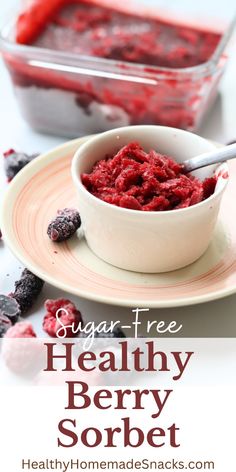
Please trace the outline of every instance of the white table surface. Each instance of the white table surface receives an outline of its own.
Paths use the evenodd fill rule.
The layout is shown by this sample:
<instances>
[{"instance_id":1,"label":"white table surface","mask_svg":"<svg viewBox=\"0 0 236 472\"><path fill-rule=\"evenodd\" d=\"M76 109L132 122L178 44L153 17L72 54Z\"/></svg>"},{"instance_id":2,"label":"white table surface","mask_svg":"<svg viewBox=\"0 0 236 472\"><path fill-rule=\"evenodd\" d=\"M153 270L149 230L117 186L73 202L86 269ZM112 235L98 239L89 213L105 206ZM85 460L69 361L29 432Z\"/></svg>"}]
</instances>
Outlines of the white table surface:
<instances>
[{"instance_id":1,"label":"white table surface","mask_svg":"<svg viewBox=\"0 0 236 472\"><path fill-rule=\"evenodd\" d=\"M236 295L220 300L204 304L174 309L162 309L150 310L149 314L142 315L149 319L164 320L175 320L183 325L181 336L186 337L236 337ZM0 62L0 152L12 148L28 152L43 152L65 141L63 138L44 135L35 132L24 122L19 113L12 89L8 74L2 62ZM222 143L226 143L236 138L236 48L232 53L228 67L220 86L220 95L198 132L202 136ZM132 318L131 308L120 308L88 301L80 298L69 296L77 305L86 320L120 320L124 323ZM9 251L3 240L0 244L0 292L8 293L14 288L14 282L20 274L22 266ZM44 312L43 303L46 298L55 298L67 295L46 283L43 291L36 304L27 317L33 324L38 334L42 334L41 323ZM2 164L4 160L0 156L0 199L2 199L6 185ZM0 19L3 18L6 7L0 5ZM143 325L140 330L140 334L145 334ZM9 0L8 9L13 1Z\"/></svg>"}]
</instances>

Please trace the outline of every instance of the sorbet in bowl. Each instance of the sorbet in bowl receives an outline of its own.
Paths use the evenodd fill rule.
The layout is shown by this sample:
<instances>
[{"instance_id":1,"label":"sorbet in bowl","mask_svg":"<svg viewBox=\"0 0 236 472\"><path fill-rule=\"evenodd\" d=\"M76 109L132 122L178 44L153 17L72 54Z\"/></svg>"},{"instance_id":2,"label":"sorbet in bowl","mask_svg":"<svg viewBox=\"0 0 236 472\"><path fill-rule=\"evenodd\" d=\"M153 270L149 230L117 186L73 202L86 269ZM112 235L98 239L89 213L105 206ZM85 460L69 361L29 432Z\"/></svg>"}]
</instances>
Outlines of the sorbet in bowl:
<instances>
[{"instance_id":1,"label":"sorbet in bowl","mask_svg":"<svg viewBox=\"0 0 236 472\"><path fill-rule=\"evenodd\" d=\"M189 132L173 128L158 126L136 126L117 129L92 137L77 150L72 163L72 175L78 194L78 209L81 216L84 233L88 246L97 256L116 267L137 272L150 273L166 272L182 268L192 263L202 256L207 249L213 237L222 197L228 181L228 165L210 166L188 175L184 175L182 163L192 157L214 150L215 144Z\"/></svg>"},{"instance_id":2,"label":"sorbet in bowl","mask_svg":"<svg viewBox=\"0 0 236 472\"><path fill-rule=\"evenodd\" d=\"M192 175L186 175L182 165L169 156L161 154L154 150L146 153L139 143L134 142L128 144L123 147L114 155L100 160L94 164L91 173L87 174L82 174L82 181L87 190L96 197L108 203L121 207L129 209L145 211L165 211L186 208L201 202L213 194L216 186L216 176L208 177L203 181Z\"/></svg>"}]
</instances>

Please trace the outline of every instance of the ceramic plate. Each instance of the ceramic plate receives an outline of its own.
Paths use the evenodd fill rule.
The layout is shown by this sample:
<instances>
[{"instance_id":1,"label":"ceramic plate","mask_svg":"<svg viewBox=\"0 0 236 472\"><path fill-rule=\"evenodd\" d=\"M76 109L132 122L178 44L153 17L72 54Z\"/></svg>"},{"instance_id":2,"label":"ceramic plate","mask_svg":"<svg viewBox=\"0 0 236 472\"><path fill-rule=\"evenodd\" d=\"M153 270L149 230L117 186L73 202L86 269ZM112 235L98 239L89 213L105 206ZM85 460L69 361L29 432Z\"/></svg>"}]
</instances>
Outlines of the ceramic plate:
<instances>
[{"instance_id":1,"label":"ceramic plate","mask_svg":"<svg viewBox=\"0 0 236 472\"><path fill-rule=\"evenodd\" d=\"M163 274L143 274L124 271L107 264L95 256L88 247L85 241L77 235L66 243L56 244L50 241L46 232L49 220L53 217L58 209L66 207L80 207L70 174L71 159L78 146L88 138L82 138L65 144L39 157L20 172L9 186L3 205L1 228L6 241L17 258L33 272L46 281L61 289L82 297L100 302L123 306L142 307L171 307L199 303L223 297L236 292L236 235L235 212L236 190L236 160L230 163L230 182L224 197L219 220L212 243L205 254L195 263L181 270Z\"/></svg>"}]
</instances>

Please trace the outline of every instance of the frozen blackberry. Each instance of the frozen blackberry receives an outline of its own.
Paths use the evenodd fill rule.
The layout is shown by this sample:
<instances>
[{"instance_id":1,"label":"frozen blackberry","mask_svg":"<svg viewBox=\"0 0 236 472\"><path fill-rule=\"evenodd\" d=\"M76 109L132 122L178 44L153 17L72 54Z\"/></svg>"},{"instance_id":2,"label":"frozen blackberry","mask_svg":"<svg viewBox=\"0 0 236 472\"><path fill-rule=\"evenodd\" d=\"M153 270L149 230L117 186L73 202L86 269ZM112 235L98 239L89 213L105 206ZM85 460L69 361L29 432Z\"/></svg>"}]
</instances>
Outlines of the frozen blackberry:
<instances>
[{"instance_id":1,"label":"frozen blackberry","mask_svg":"<svg viewBox=\"0 0 236 472\"><path fill-rule=\"evenodd\" d=\"M54 242L61 242L66 240L70 238L78 230L81 225L81 221L79 213L77 210L70 208L65 208L65 209L57 211L57 215L50 223L47 230L47 233L50 239Z\"/></svg>"},{"instance_id":2,"label":"frozen blackberry","mask_svg":"<svg viewBox=\"0 0 236 472\"><path fill-rule=\"evenodd\" d=\"M35 154L29 155L25 153L17 152L15 150L11 149L4 153L4 166L5 172L9 183L14 177L15 177L18 172L36 157L39 155Z\"/></svg>"},{"instance_id":3,"label":"frozen blackberry","mask_svg":"<svg viewBox=\"0 0 236 472\"><path fill-rule=\"evenodd\" d=\"M0 315L3 315L9 318L12 323L13 324L17 322L21 313L20 307L17 301L13 298L12 297L0 294Z\"/></svg>"},{"instance_id":4,"label":"frozen blackberry","mask_svg":"<svg viewBox=\"0 0 236 472\"><path fill-rule=\"evenodd\" d=\"M43 288L44 282L27 269L23 269L25 270L22 272L20 280L15 282L15 291L11 295L18 303L20 307L22 315L30 309Z\"/></svg>"},{"instance_id":5,"label":"frozen blackberry","mask_svg":"<svg viewBox=\"0 0 236 472\"><path fill-rule=\"evenodd\" d=\"M12 323L11 323L10 319L3 314L0 313L0 338L4 337L7 331L12 327Z\"/></svg>"},{"instance_id":6,"label":"frozen blackberry","mask_svg":"<svg viewBox=\"0 0 236 472\"><path fill-rule=\"evenodd\" d=\"M110 338L108 339L117 338L124 338L126 337L123 331L119 326L115 326L115 328L107 333L104 332L104 331L100 333L96 331L94 333L94 338ZM90 333L81 332L80 335L81 338L87 338ZM109 324L107 324L106 326L106 330L107 332L109 328ZM95 328L96 330L96 327Z\"/></svg>"}]
</instances>

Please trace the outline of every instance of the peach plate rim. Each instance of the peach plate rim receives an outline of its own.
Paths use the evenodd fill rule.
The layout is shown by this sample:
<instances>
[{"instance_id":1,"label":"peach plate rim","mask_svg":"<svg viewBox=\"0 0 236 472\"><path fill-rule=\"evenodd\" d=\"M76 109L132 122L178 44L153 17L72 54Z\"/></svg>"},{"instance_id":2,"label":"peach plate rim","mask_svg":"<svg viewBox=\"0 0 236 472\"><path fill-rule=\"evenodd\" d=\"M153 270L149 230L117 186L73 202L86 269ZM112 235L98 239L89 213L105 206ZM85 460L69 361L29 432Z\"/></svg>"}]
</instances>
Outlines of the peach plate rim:
<instances>
[{"instance_id":1,"label":"peach plate rim","mask_svg":"<svg viewBox=\"0 0 236 472\"><path fill-rule=\"evenodd\" d=\"M200 294L178 298L168 299L143 299L138 296L134 298L131 290L130 298L121 298L119 294L106 296L101 293L93 293L91 289L87 291L55 279L36 264L24 253L17 240L13 230L13 224L12 220L14 208L17 198L22 190L33 176L39 172L44 170L50 162L56 162L57 158L61 158L67 154L75 152L79 145L86 141L90 137L79 138L65 143L43 154L35 161L31 163L16 176L7 190L1 209L1 229L5 240L10 249L17 258L30 270L47 282L56 287L62 290L77 296L94 301L107 304L127 307L168 308L197 304L223 298L236 292L236 283L214 291L210 291L204 294Z\"/></svg>"}]
</instances>

